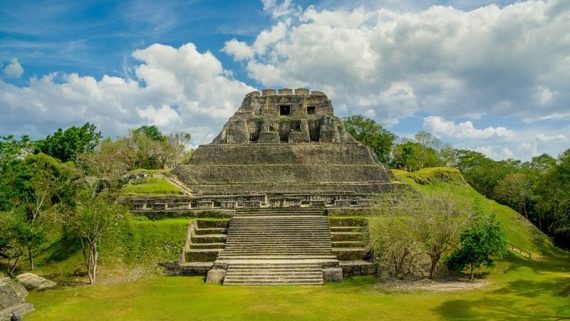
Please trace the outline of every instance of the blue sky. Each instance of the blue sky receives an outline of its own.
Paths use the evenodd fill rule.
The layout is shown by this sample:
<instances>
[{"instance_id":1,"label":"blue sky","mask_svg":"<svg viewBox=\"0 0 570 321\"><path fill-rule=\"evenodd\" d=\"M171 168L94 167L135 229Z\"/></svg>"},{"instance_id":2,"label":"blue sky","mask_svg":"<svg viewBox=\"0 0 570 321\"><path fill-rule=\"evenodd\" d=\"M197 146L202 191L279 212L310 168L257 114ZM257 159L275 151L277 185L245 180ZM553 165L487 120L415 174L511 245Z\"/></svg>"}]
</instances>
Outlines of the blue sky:
<instances>
[{"instance_id":1,"label":"blue sky","mask_svg":"<svg viewBox=\"0 0 570 321\"><path fill-rule=\"evenodd\" d=\"M208 143L239 105L244 94L252 90L268 87L304 87L324 91L331 97L339 115L364 114L382 123L402 138L426 129L454 146L474 149L497 159L513 158L526 159L545 152L555 156L570 146L570 35L570 2L563 0L526 1L455 0L439 1L300 1L288 0L236 1L0 1L0 135L29 133L38 139L60 128L92 121L108 136L118 136L141 124L156 123L165 133L185 129L193 134L195 144Z\"/></svg>"}]
</instances>

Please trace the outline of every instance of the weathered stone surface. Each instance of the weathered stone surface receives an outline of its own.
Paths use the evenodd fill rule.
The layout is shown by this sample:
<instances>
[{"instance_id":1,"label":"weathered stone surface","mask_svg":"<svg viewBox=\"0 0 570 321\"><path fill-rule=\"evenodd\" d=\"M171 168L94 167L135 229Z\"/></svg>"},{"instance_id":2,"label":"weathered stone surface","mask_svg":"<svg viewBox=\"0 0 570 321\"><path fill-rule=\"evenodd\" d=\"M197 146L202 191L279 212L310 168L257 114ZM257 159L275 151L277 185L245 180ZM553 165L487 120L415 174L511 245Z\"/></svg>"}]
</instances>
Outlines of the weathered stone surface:
<instances>
[{"instance_id":1,"label":"weathered stone surface","mask_svg":"<svg viewBox=\"0 0 570 321\"><path fill-rule=\"evenodd\" d=\"M343 278L343 273L342 268L324 268L323 271L323 276L324 280L330 282L341 281Z\"/></svg>"},{"instance_id":2,"label":"weathered stone surface","mask_svg":"<svg viewBox=\"0 0 570 321\"><path fill-rule=\"evenodd\" d=\"M379 162L375 154L366 146L356 141L346 130L341 120L335 116L332 103L324 93L301 88L296 90L287 89L253 92L245 96L241 106L229 120L211 144L199 146L188 164L177 167L173 172L193 192L191 205L199 206L206 204L210 208L272 207L291 203L279 201L285 198L298 200L298 206L304 205L317 207L330 206L368 206L372 194L391 189L393 176L389 169Z\"/></svg>"},{"instance_id":3,"label":"weathered stone surface","mask_svg":"<svg viewBox=\"0 0 570 321\"><path fill-rule=\"evenodd\" d=\"M42 290L52 288L58 285L54 282L32 273L24 273L17 276L16 275L16 279L28 290Z\"/></svg>"},{"instance_id":4,"label":"weathered stone surface","mask_svg":"<svg viewBox=\"0 0 570 321\"><path fill-rule=\"evenodd\" d=\"M207 283L221 284L223 281L226 274L226 270L217 268L212 268L214 269L209 270L207 275L206 282Z\"/></svg>"},{"instance_id":5,"label":"weathered stone surface","mask_svg":"<svg viewBox=\"0 0 570 321\"><path fill-rule=\"evenodd\" d=\"M26 303L25 298L28 294L25 288L20 284L8 278L0 278L0 321L9 320L13 311L17 316L22 316L34 309L33 305Z\"/></svg>"}]
</instances>

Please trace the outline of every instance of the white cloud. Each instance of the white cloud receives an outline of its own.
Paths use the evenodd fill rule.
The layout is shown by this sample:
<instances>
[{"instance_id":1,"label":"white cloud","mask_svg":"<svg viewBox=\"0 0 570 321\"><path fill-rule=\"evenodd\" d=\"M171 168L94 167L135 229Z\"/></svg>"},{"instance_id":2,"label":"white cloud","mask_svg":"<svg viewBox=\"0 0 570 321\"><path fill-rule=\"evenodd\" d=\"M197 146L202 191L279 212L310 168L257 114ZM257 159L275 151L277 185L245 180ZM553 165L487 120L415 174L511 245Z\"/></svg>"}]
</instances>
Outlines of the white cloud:
<instances>
[{"instance_id":1,"label":"white cloud","mask_svg":"<svg viewBox=\"0 0 570 321\"><path fill-rule=\"evenodd\" d=\"M239 41L235 39L229 40L231 41L226 42L222 50L222 51L240 61L251 58L253 57L254 53L253 49L251 48L244 42Z\"/></svg>"},{"instance_id":2,"label":"white cloud","mask_svg":"<svg viewBox=\"0 0 570 321\"><path fill-rule=\"evenodd\" d=\"M474 127L472 122L468 121L457 123L450 121L438 116L430 116L424 118L423 128L426 130L438 135L457 138L482 139L501 138L511 138L515 136L515 133L511 130L504 127L489 127L482 129L478 129Z\"/></svg>"},{"instance_id":3,"label":"white cloud","mask_svg":"<svg viewBox=\"0 0 570 321\"><path fill-rule=\"evenodd\" d=\"M512 159L516 158L516 156L509 148L503 147L505 148L500 148L500 151L498 152L491 146L485 145L487 146L480 146L472 148L468 148L468 149L479 152L490 158L497 160Z\"/></svg>"},{"instance_id":4,"label":"white cloud","mask_svg":"<svg viewBox=\"0 0 570 321\"><path fill-rule=\"evenodd\" d=\"M263 8L264 12L270 14L274 19L286 16L291 14L294 10L292 6L292 0L262 0Z\"/></svg>"},{"instance_id":5,"label":"white cloud","mask_svg":"<svg viewBox=\"0 0 570 321\"><path fill-rule=\"evenodd\" d=\"M541 105L541 106L550 104L554 101L558 93L555 91L551 91L549 88L541 86L537 86L536 90L533 96L534 99L537 105Z\"/></svg>"},{"instance_id":6,"label":"white cloud","mask_svg":"<svg viewBox=\"0 0 570 321\"><path fill-rule=\"evenodd\" d=\"M519 152L530 157L538 156L539 155L538 148L538 144L535 142L524 142L519 144L517 148Z\"/></svg>"},{"instance_id":7,"label":"white cloud","mask_svg":"<svg viewBox=\"0 0 570 321\"><path fill-rule=\"evenodd\" d=\"M22 66L19 62L17 58L12 58L8 64L3 68L3 72L7 77L12 78L20 78L24 71L23 67Z\"/></svg>"},{"instance_id":8,"label":"white cloud","mask_svg":"<svg viewBox=\"0 0 570 321\"><path fill-rule=\"evenodd\" d=\"M542 1L522 1L500 7L493 4L473 10L461 10L450 7L436 6L405 13L393 10L364 8L323 10L310 7L286 20L277 20L274 25L261 32L249 47L256 52L246 64L250 77L263 85L291 87L298 84L327 91L340 111L347 113L363 113L373 108L379 121L394 120L421 112L429 114L442 114L451 113L455 116L481 115L510 116L522 119L532 119L550 114L565 113L570 103L570 77L570 38L565 36L570 28L569 9L564 0L546 0ZM414 96L405 103L397 99L385 99L393 94L395 84L404 84ZM275 8L277 1L264 1L264 8ZM291 8L290 2L279 2L286 7Z\"/></svg>"},{"instance_id":9,"label":"white cloud","mask_svg":"<svg viewBox=\"0 0 570 321\"><path fill-rule=\"evenodd\" d=\"M560 141L564 142L567 141L567 137L565 135L561 134L553 135L540 134L538 135L537 136L537 140L543 142Z\"/></svg>"},{"instance_id":10,"label":"white cloud","mask_svg":"<svg viewBox=\"0 0 570 321\"><path fill-rule=\"evenodd\" d=\"M193 44L189 43L178 48L156 44L140 50L136 50L133 55L140 63L134 66L134 78L113 77L105 75L99 80L92 77L75 74L51 74L38 78L31 78L28 87L19 87L0 81L0 127L7 133L29 133L40 137L52 132L57 128L88 122L94 123L107 135L118 135L126 133L127 129L150 123L160 126L164 131L189 130L200 128L201 134L193 135L195 143L205 143L204 139L211 137L239 105L244 94L255 89L232 78L222 66L219 60L209 52L199 52ZM203 128L205 124L212 125L209 133Z\"/></svg>"}]
</instances>

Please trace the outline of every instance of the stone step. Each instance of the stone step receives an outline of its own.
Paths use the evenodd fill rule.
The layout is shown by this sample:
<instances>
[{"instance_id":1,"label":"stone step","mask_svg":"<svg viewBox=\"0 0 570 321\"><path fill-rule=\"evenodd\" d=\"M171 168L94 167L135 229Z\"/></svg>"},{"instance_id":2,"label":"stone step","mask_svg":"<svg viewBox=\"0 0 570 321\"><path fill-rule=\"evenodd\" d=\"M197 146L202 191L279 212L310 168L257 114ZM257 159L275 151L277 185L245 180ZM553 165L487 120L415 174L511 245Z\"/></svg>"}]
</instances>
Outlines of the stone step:
<instances>
[{"instance_id":1,"label":"stone step","mask_svg":"<svg viewBox=\"0 0 570 321\"><path fill-rule=\"evenodd\" d=\"M362 218L332 218L331 217L330 222L331 227L346 226L368 226L368 222L366 219Z\"/></svg>"},{"instance_id":2,"label":"stone step","mask_svg":"<svg viewBox=\"0 0 570 321\"><path fill-rule=\"evenodd\" d=\"M190 244L190 249L222 249L224 248L226 244L221 242L219 243L194 243Z\"/></svg>"},{"instance_id":3,"label":"stone step","mask_svg":"<svg viewBox=\"0 0 570 321\"><path fill-rule=\"evenodd\" d=\"M241 286L245 285L250 286L268 286L291 285L320 285L324 284L324 280L322 279L308 280L282 280L276 279L259 281L261 280L242 280L234 281L232 280L224 281L223 285L229 286L233 286L237 285Z\"/></svg>"},{"instance_id":4,"label":"stone step","mask_svg":"<svg viewBox=\"0 0 570 321\"><path fill-rule=\"evenodd\" d=\"M186 250L185 256L186 262L212 262L216 260L219 254L223 250L219 249L192 249L187 251Z\"/></svg>"},{"instance_id":5,"label":"stone step","mask_svg":"<svg viewBox=\"0 0 570 321\"><path fill-rule=\"evenodd\" d=\"M224 234L227 232L227 228L197 228L194 230L194 234L197 235L220 234Z\"/></svg>"},{"instance_id":6,"label":"stone step","mask_svg":"<svg viewBox=\"0 0 570 321\"><path fill-rule=\"evenodd\" d=\"M305 277L321 277L322 273L322 270L309 269L305 270L284 270L280 271L272 270L259 270L261 269L253 270L248 270L234 269L226 271L231 274L232 277L252 277L252 276L260 278L266 277L272 277L276 276L296 278L300 276Z\"/></svg>"},{"instance_id":7,"label":"stone step","mask_svg":"<svg viewBox=\"0 0 570 321\"><path fill-rule=\"evenodd\" d=\"M290 261L281 263L262 262L254 263L229 263L223 283L225 285L264 285L287 284L323 284L322 267L318 264L311 264L302 262Z\"/></svg>"},{"instance_id":8,"label":"stone step","mask_svg":"<svg viewBox=\"0 0 570 321\"><path fill-rule=\"evenodd\" d=\"M331 226L330 229L331 232L367 232L367 226Z\"/></svg>"},{"instance_id":9,"label":"stone step","mask_svg":"<svg viewBox=\"0 0 570 321\"><path fill-rule=\"evenodd\" d=\"M340 261L362 260L366 257L369 252L369 250L365 248L334 248L332 251L333 255L334 253Z\"/></svg>"},{"instance_id":10,"label":"stone step","mask_svg":"<svg viewBox=\"0 0 570 321\"><path fill-rule=\"evenodd\" d=\"M227 237L225 234L207 234L205 235L192 235L191 238L192 243L218 243L225 242L225 241Z\"/></svg>"},{"instance_id":11,"label":"stone step","mask_svg":"<svg viewBox=\"0 0 570 321\"><path fill-rule=\"evenodd\" d=\"M338 241L357 241L362 240L365 238L365 234L357 232L332 232L331 235L331 239L333 242Z\"/></svg>"},{"instance_id":12,"label":"stone step","mask_svg":"<svg viewBox=\"0 0 570 321\"><path fill-rule=\"evenodd\" d=\"M196 222L198 228L227 228L229 224L230 220L231 219L217 220L198 219Z\"/></svg>"},{"instance_id":13,"label":"stone step","mask_svg":"<svg viewBox=\"0 0 570 321\"><path fill-rule=\"evenodd\" d=\"M362 241L333 241L332 243L331 241L332 248L349 248L360 247L364 247L365 243Z\"/></svg>"},{"instance_id":14,"label":"stone step","mask_svg":"<svg viewBox=\"0 0 570 321\"><path fill-rule=\"evenodd\" d=\"M251 264L263 264L261 262L265 262L269 261L274 262L280 262L274 264L285 264L291 261L305 261L308 263L331 263L338 262L337 257L331 254L329 255L259 255L246 255L226 258L226 252L222 252L216 261L217 263L240 264L245 264L243 263Z\"/></svg>"},{"instance_id":15,"label":"stone step","mask_svg":"<svg viewBox=\"0 0 570 321\"><path fill-rule=\"evenodd\" d=\"M345 278L354 276L359 275L373 275L376 271L374 264L370 262L362 260L356 260L352 261L339 261L339 267L341 267L343 271L343 275Z\"/></svg>"}]
</instances>

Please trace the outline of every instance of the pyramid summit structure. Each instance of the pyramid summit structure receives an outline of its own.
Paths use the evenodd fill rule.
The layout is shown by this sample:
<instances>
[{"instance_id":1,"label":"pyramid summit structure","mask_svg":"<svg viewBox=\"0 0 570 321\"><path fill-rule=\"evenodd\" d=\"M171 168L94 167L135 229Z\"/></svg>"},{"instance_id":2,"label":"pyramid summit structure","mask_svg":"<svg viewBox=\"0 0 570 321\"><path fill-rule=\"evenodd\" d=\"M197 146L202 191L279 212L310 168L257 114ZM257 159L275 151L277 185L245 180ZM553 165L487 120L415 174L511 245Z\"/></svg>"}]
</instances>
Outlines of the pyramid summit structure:
<instances>
[{"instance_id":1,"label":"pyramid summit structure","mask_svg":"<svg viewBox=\"0 0 570 321\"><path fill-rule=\"evenodd\" d=\"M250 208L367 206L372 195L391 188L393 175L385 165L380 163L372 150L354 139L346 130L341 120L335 116L331 101L324 93L302 89L266 89L261 92L252 92L246 95L240 107L224 126L218 136L209 144L199 146L194 152L188 164L178 166L173 172L181 183L191 192L191 208L222 208L229 209Z\"/></svg>"}]
</instances>

